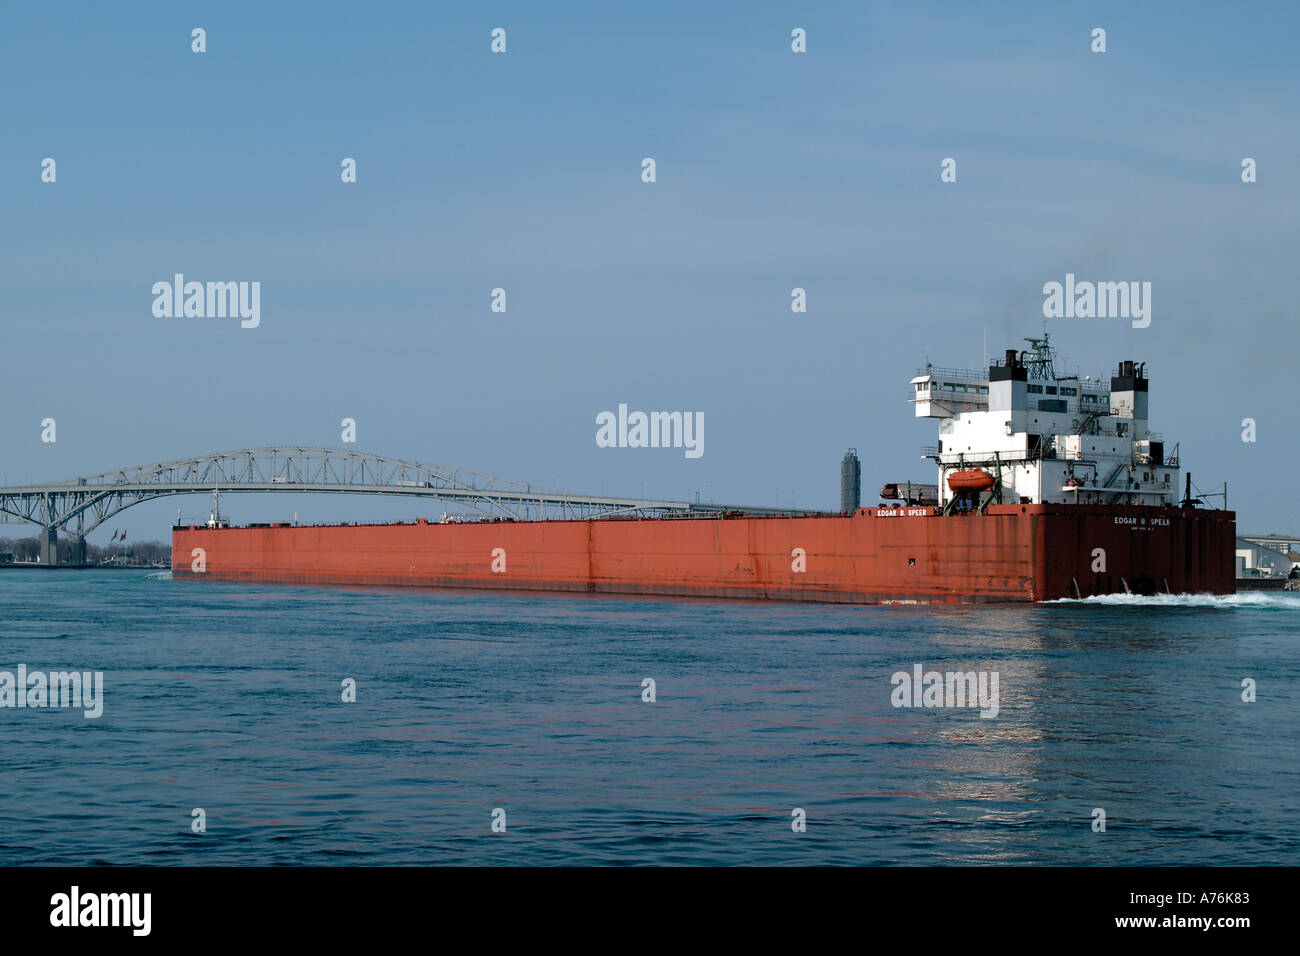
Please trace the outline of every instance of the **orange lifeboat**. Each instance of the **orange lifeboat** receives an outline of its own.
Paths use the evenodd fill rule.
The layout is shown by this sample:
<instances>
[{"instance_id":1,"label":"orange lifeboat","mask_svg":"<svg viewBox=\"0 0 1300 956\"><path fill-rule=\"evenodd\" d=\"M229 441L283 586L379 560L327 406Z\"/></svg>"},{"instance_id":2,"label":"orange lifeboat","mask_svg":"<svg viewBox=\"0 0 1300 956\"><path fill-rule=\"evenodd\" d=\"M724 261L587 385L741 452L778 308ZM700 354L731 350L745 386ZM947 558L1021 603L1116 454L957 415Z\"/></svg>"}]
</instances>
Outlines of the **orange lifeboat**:
<instances>
[{"instance_id":1,"label":"orange lifeboat","mask_svg":"<svg viewBox=\"0 0 1300 956\"><path fill-rule=\"evenodd\" d=\"M955 492L972 491L983 491L991 489L995 483L993 475L981 469L963 469L955 472L948 476L947 481L950 489Z\"/></svg>"}]
</instances>

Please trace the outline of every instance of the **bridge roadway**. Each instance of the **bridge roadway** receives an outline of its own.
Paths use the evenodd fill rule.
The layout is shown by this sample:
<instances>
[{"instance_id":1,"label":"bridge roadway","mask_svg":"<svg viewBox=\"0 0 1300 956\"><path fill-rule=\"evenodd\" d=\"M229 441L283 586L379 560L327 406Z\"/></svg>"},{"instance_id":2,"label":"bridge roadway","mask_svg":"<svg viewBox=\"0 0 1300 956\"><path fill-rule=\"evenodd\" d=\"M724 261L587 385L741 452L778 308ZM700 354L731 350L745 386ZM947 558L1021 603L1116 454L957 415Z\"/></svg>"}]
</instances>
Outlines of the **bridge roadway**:
<instances>
[{"instance_id":1,"label":"bridge roadway","mask_svg":"<svg viewBox=\"0 0 1300 956\"><path fill-rule=\"evenodd\" d=\"M58 565L57 533L70 534L74 543L72 563L85 563L85 535L128 507L161 497L197 493L319 493L376 494L438 499L470 507L485 515L520 520L556 520L627 516L713 514L724 512L791 516L817 513L799 509L760 508L662 500L576 495L462 469L378 456L360 452L302 447L275 447L232 451L140 466L48 484L0 488L0 519L40 525L39 562L51 566Z\"/></svg>"}]
</instances>

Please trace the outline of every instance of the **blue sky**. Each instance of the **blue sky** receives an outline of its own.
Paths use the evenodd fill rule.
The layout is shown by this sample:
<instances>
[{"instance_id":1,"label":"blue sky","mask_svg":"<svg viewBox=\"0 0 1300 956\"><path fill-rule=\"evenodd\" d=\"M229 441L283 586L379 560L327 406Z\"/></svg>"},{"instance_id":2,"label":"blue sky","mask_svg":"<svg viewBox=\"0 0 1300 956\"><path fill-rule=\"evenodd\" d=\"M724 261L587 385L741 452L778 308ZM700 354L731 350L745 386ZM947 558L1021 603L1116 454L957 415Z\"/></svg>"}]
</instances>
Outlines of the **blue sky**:
<instances>
[{"instance_id":1,"label":"blue sky","mask_svg":"<svg viewBox=\"0 0 1300 956\"><path fill-rule=\"evenodd\" d=\"M3 325L0 473L12 485L191 455L274 444L340 447L340 419L356 418L359 450L483 471L574 491L835 508L842 451L858 447L867 499L883 481L934 479L918 448L935 442L934 422L913 419L905 384L918 364L979 365L985 332L992 355L1042 329L1042 285L1065 277L1152 282L1152 326L1139 330L1113 319L1052 320L1048 328L1072 368L1095 375L1125 357L1149 363L1152 420L1204 488L1227 481L1243 530L1300 532L1300 510L1282 484L1300 465L1292 435L1298 139L1293 5L1123 4L324 4L269 11L259 4L9 5L0 21L0 321ZM154 318L151 286L178 271L195 280L262 282L262 325L247 331L231 320ZM706 453L596 447L595 415L618 406L704 412ZM408 518L431 508L373 498L248 496L226 502L235 520ZM207 505L197 497L139 506L117 520L136 538L164 538L177 507L197 516ZM508 53L489 52L491 28L507 29ZM342 157L357 159L358 183L340 183ZM807 289L808 313L790 312L790 289ZM958 182L940 183L939 161L957 159ZM190 52L191 28L207 29L207 53ZM1257 159L1259 182L1240 182L1244 156ZM507 289L508 312L489 311L492 288ZM808 53L790 52L792 28L807 30ZM1092 28L1107 29L1107 53L1090 52ZM658 182L640 182L644 156L656 158ZM43 157L57 160L57 183L40 182ZM40 442L44 417L57 419L57 443ZM1244 417L1257 420L1258 442L1240 441Z\"/></svg>"}]
</instances>

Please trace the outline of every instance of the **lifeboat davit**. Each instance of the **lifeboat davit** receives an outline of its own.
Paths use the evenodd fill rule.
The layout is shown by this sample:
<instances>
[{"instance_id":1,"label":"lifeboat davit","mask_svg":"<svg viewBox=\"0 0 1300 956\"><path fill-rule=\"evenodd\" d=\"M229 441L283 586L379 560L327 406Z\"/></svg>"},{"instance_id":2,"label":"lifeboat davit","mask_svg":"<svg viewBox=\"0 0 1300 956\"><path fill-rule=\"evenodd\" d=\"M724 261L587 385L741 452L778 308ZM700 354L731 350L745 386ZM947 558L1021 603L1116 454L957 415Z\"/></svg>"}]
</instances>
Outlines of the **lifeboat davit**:
<instances>
[{"instance_id":1,"label":"lifeboat davit","mask_svg":"<svg viewBox=\"0 0 1300 956\"><path fill-rule=\"evenodd\" d=\"M955 472L948 476L947 481L950 489L955 492L972 491L983 491L991 489L995 483L994 476L981 469L963 469Z\"/></svg>"}]
</instances>

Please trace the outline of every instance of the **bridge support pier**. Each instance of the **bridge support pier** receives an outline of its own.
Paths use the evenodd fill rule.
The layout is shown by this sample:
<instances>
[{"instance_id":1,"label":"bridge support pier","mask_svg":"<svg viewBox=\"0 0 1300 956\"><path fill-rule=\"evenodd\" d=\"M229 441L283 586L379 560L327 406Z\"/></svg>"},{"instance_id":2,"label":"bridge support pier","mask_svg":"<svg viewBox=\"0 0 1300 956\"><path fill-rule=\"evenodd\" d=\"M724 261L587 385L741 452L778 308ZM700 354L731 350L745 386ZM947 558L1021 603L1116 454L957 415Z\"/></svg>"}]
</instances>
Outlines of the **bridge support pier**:
<instances>
[{"instance_id":1,"label":"bridge support pier","mask_svg":"<svg viewBox=\"0 0 1300 956\"><path fill-rule=\"evenodd\" d=\"M41 565L51 567L58 566L57 531L54 527L42 528L38 536L38 560Z\"/></svg>"},{"instance_id":2,"label":"bridge support pier","mask_svg":"<svg viewBox=\"0 0 1300 956\"><path fill-rule=\"evenodd\" d=\"M86 563L87 550L84 537L77 535L71 537L69 554L67 562L60 562L58 558L58 545L57 530L53 528L42 528L38 535L38 559L41 566L57 567L63 564L70 566L80 566Z\"/></svg>"}]
</instances>

